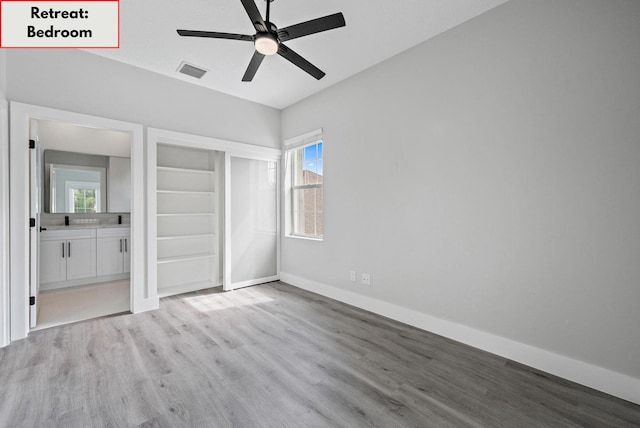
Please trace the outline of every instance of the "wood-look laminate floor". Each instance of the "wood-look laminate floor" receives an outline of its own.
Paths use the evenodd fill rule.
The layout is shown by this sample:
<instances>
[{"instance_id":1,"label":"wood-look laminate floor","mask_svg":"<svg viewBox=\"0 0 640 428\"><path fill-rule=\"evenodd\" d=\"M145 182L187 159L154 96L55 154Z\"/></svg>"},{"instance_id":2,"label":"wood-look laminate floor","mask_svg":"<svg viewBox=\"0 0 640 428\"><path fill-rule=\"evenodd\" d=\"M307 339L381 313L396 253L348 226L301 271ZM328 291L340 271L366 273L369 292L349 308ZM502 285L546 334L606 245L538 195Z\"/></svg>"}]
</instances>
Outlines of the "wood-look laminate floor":
<instances>
[{"instance_id":1,"label":"wood-look laminate floor","mask_svg":"<svg viewBox=\"0 0 640 428\"><path fill-rule=\"evenodd\" d=\"M211 290L163 299L159 311L92 320L30 333L29 337L0 350L0 427L451 427L623 427L640 426L640 407L598 392L406 325L277 282L226 293Z\"/></svg>"}]
</instances>

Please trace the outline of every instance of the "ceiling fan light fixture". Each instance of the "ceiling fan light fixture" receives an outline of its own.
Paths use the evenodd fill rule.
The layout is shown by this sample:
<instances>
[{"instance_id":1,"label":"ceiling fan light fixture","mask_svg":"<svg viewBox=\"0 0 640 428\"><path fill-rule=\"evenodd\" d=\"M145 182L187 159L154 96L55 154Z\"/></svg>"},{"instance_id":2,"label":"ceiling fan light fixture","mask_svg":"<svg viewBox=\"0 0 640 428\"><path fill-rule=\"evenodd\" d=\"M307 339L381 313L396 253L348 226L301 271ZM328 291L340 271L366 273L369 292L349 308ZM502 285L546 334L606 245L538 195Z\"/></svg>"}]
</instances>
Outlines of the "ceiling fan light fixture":
<instances>
[{"instance_id":1,"label":"ceiling fan light fixture","mask_svg":"<svg viewBox=\"0 0 640 428\"><path fill-rule=\"evenodd\" d=\"M279 43L276 37L272 35L267 33L256 36L254 44L256 51L263 55L273 55L277 53L279 48Z\"/></svg>"}]
</instances>

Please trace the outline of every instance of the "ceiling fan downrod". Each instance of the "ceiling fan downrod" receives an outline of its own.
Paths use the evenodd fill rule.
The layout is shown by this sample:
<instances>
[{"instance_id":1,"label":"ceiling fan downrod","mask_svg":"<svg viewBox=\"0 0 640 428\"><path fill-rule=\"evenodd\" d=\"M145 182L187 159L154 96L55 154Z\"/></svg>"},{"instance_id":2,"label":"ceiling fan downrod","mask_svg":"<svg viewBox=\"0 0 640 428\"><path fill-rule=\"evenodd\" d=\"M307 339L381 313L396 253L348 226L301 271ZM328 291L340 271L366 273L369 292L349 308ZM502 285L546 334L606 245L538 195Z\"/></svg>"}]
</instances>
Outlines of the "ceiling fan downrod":
<instances>
[{"instance_id":1,"label":"ceiling fan downrod","mask_svg":"<svg viewBox=\"0 0 640 428\"><path fill-rule=\"evenodd\" d=\"M265 0L267 4L266 13L266 23L269 23L270 21L270 3L274 0Z\"/></svg>"}]
</instances>

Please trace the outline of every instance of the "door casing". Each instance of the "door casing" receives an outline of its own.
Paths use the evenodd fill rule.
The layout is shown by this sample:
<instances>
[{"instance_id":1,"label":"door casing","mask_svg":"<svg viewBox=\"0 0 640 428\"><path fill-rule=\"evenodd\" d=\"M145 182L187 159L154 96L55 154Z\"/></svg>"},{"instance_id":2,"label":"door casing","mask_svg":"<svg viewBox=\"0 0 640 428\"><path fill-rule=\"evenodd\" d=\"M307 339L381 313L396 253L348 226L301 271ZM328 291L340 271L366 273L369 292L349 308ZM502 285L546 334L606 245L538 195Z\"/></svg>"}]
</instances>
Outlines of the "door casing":
<instances>
[{"instance_id":1,"label":"door casing","mask_svg":"<svg viewBox=\"0 0 640 428\"><path fill-rule=\"evenodd\" d=\"M8 134L8 103L0 91L0 347L8 345L10 340L9 328L10 324L9 297L9 191Z\"/></svg>"},{"instance_id":2,"label":"door casing","mask_svg":"<svg viewBox=\"0 0 640 428\"><path fill-rule=\"evenodd\" d=\"M135 313L158 308L158 297L149 292L146 281L145 257L146 247L145 231L144 180L144 150L143 125L21 103L11 102L9 156L11 168L10 175L10 262L10 341L26 338L29 331L29 223L29 179L28 154L29 124L32 119L60 121L77 125L131 133L132 189L131 228L132 243L131 248L132 263L130 309Z\"/></svg>"}]
</instances>

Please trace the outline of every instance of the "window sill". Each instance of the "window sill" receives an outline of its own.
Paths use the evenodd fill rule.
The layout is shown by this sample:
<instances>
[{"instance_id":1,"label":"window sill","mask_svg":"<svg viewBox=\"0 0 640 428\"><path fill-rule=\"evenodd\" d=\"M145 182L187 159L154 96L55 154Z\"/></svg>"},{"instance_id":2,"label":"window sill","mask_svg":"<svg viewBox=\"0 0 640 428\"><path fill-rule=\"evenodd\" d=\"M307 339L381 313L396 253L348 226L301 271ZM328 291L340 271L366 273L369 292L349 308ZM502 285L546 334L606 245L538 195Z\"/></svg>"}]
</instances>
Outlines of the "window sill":
<instances>
[{"instance_id":1,"label":"window sill","mask_svg":"<svg viewBox=\"0 0 640 428\"><path fill-rule=\"evenodd\" d=\"M314 237L299 235L287 234L289 235L285 235L285 237L290 238L312 241L321 242L323 241L323 237Z\"/></svg>"}]
</instances>

